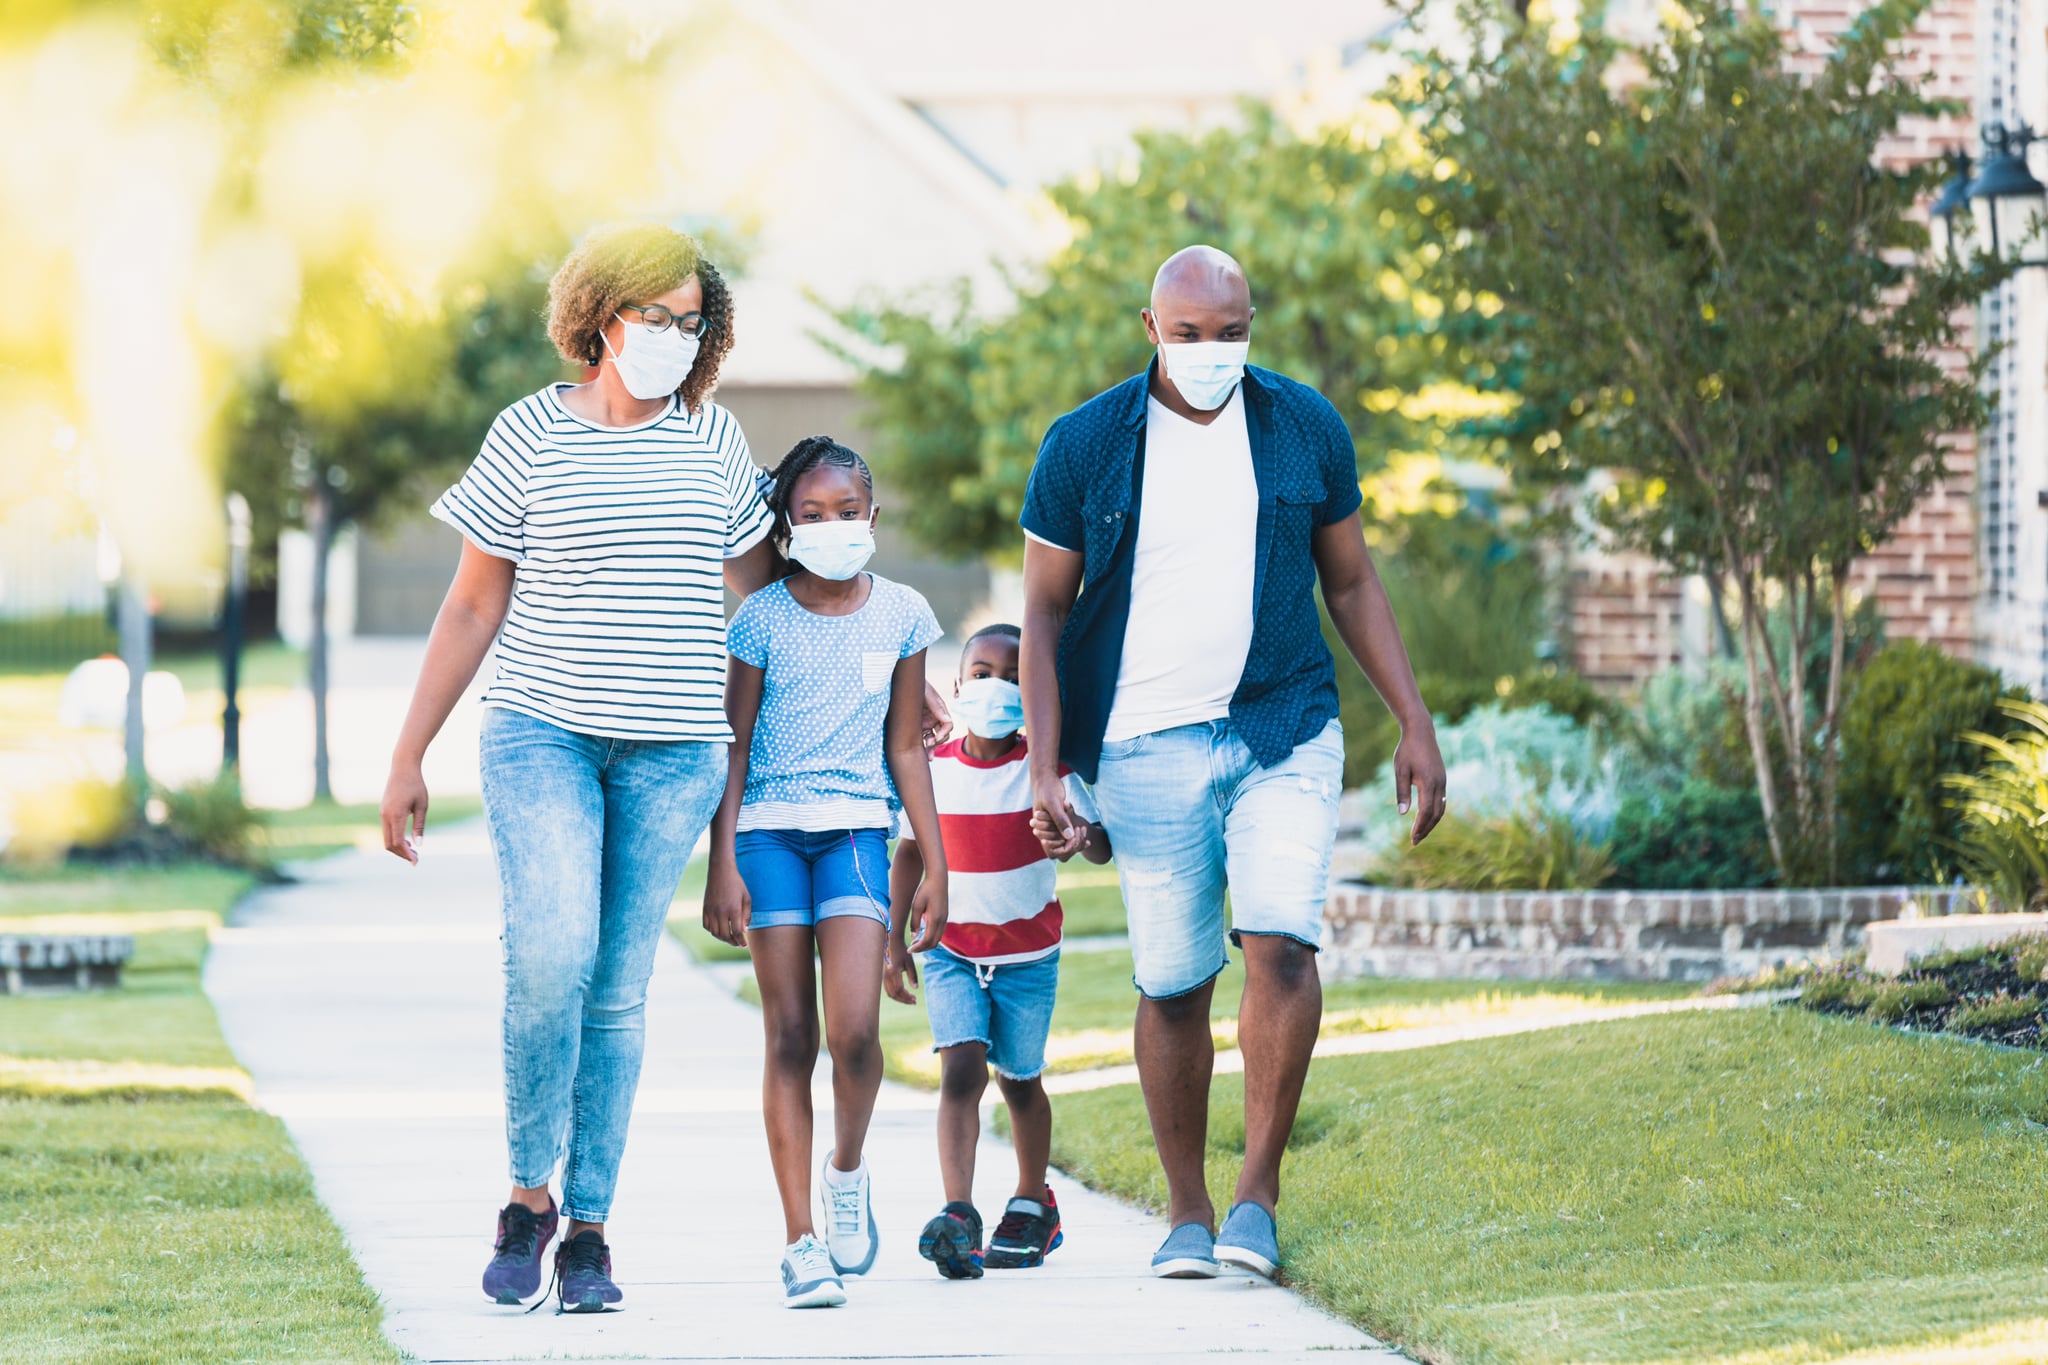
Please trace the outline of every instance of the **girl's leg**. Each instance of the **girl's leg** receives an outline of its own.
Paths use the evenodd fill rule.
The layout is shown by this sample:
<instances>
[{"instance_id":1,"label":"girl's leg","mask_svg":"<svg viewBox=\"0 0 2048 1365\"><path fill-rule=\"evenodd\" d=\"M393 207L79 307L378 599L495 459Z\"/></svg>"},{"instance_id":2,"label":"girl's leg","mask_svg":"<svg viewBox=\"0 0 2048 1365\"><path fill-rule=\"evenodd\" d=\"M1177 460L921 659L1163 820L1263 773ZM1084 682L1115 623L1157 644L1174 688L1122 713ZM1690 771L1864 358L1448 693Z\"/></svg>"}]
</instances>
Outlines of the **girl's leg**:
<instances>
[{"instance_id":1,"label":"girl's leg","mask_svg":"<svg viewBox=\"0 0 2048 1365\"><path fill-rule=\"evenodd\" d=\"M785 1244L815 1231L811 1215L809 1175L814 1119L810 1089L819 1046L812 930L804 925L749 929L748 938L762 1010L766 1042L763 1091L763 1112L772 1163L785 1218Z\"/></svg>"},{"instance_id":2,"label":"girl's leg","mask_svg":"<svg viewBox=\"0 0 2048 1365\"><path fill-rule=\"evenodd\" d=\"M722 794L727 769L725 745L715 743L606 741L609 755L602 771L604 819L599 936L580 1014L580 1049L574 1089L574 1120L563 1178L563 1204L571 1238L588 1228L604 1232L642 1064L646 989L669 909L689 856Z\"/></svg>"},{"instance_id":3,"label":"girl's leg","mask_svg":"<svg viewBox=\"0 0 2048 1365\"><path fill-rule=\"evenodd\" d=\"M985 1045L975 1041L941 1049L941 1096L937 1124L939 1159L946 1201L972 1204L976 1149L979 1135L979 1105L986 1088L988 1076Z\"/></svg>"},{"instance_id":4,"label":"girl's leg","mask_svg":"<svg viewBox=\"0 0 2048 1365\"><path fill-rule=\"evenodd\" d=\"M1015 1196L1036 1201L1045 1201L1051 1130L1051 1107L1041 1079L1017 1080L998 1075L998 1083L1007 1105L1011 1123L1011 1134L1018 1161L1019 1178Z\"/></svg>"},{"instance_id":5,"label":"girl's leg","mask_svg":"<svg viewBox=\"0 0 2048 1365\"><path fill-rule=\"evenodd\" d=\"M857 1171L884 1069L879 1037L880 984L886 931L882 924L864 915L840 915L818 921L816 931L822 968L825 1036L832 1058L835 1108L835 1143L832 1164L841 1172Z\"/></svg>"},{"instance_id":6,"label":"girl's leg","mask_svg":"<svg viewBox=\"0 0 2048 1365\"><path fill-rule=\"evenodd\" d=\"M563 1154L571 1121L571 1097L579 1061L584 985L597 952L604 807L598 772L601 742L500 707L485 712L481 745L481 772L486 813L502 886L505 993L503 1024L507 1133L514 1201L542 1213L552 1204L546 1188Z\"/></svg>"}]
</instances>

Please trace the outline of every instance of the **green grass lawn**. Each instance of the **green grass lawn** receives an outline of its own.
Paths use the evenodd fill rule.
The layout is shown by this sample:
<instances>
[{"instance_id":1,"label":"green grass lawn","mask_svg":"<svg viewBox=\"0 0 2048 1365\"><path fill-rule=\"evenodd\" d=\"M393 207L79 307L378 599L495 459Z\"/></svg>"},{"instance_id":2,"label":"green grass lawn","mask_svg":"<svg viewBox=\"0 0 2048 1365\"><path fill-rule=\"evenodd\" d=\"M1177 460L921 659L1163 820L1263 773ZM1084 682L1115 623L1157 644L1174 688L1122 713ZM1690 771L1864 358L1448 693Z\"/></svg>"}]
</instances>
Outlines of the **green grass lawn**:
<instances>
[{"instance_id":1,"label":"green grass lawn","mask_svg":"<svg viewBox=\"0 0 2048 1365\"><path fill-rule=\"evenodd\" d=\"M374 803L343 804L318 802L294 810L266 811L258 849L277 862L308 860L355 848L381 848L380 807ZM432 797L428 814L428 837L451 824L478 816L482 809L480 796L460 794Z\"/></svg>"},{"instance_id":2,"label":"green grass lawn","mask_svg":"<svg viewBox=\"0 0 2048 1365\"><path fill-rule=\"evenodd\" d=\"M2048 1328L2048 1250L2039 1231L2048 1215L2048 1073L2034 1056L1778 1009L1685 1015L1600 1024L1408 1052L1328 1059L1313 1067L1285 1173L1282 1246L1291 1280L1337 1312L1433 1361L1504 1362L1827 1359L1855 1349L1892 1348L1903 1365L1964 1334L2038 1343ZM1054 1160L1090 1185L1159 1208L1165 1192L1135 1086L1059 1098ZM1210 1134L1212 1191L1223 1208L1243 1152L1242 1081L1218 1079Z\"/></svg>"},{"instance_id":3,"label":"green grass lawn","mask_svg":"<svg viewBox=\"0 0 2048 1365\"><path fill-rule=\"evenodd\" d=\"M214 1087L183 1091L174 1072L141 1087L76 1098L45 1098L35 1078L0 1084L0 1224L18 1243L14 1282L53 1290L0 1296L0 1335L10 1359L57 1362L232 1361L397 1361L398 1355L380 1336L381 1311L324 1210L282 1124ZM0 1054L55 1073L67 1062L220 1068L236 1065L199 983L207 936L200 927L137 932L137 955L118 991L0 999ZM224 914L252 879L205 865L159 869L76 869L0 877L0 916Z\"/></svg>"}]
</instances>

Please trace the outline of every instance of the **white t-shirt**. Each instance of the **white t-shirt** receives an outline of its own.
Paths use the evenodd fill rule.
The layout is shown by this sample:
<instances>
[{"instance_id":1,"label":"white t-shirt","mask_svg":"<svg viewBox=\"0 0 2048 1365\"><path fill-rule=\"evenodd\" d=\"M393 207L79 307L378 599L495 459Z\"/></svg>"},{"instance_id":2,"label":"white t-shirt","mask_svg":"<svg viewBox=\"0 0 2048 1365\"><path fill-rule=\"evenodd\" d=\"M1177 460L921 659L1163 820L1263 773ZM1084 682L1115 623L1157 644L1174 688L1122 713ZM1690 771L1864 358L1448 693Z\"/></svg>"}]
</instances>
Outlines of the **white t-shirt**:
<instances>
[{"instance_id":1,"label":"white t-shirt","mask_svg":"<svg viewBox=\"0 0 2048 1365\"><path fill-rule=\"evenodd\" d=\"M1241 385L1207 426L1184 419L1153 399L1148 399L1145 453L1129 613L1115 695L1103 740L1111 742L1223 717L1240 682L1252 637L1258 496Z\"/></svg>"},{"instance_id":2,"label":"white t-shirt","mask_svg":"<svg viewBox=\"0 0 2048 1365\"><path fill-rule=\"evenodd\" d=\"M771 522L739 424L727 411L708 401L693 415L676 399L655 419L626 429L600 426L569 412L552 385L501 412L469 470L431 508L482 551L517 563L512 601L498 643L498 670L483 700L575 731L622 739L731 741L723 706L726 649L723 566L765 537Z\"/></svg>"}]
</instances>

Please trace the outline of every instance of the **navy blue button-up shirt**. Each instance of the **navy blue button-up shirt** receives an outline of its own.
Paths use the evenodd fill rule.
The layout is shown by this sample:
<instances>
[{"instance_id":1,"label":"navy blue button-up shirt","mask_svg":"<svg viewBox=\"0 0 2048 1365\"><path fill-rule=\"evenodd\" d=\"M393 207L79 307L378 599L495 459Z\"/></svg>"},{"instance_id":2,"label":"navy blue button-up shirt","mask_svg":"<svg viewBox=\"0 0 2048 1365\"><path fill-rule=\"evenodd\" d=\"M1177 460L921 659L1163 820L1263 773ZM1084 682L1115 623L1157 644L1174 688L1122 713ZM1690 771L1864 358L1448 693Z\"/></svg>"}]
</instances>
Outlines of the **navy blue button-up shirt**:
<instances>
[{"instance_id":1,"label":"navy blue button-up shirt","mask_svg":"<svg viewBox=\"0 0 2048 1365\"><path fill-rule=\"evenodd\" d=\"M1314 592L1313 531L1351 515L1361 504L1351 435L1333 405L1314 389L1268 370L1248 366L1243 383L1247 431L1258 495L1252 641L1228 714L1258 764L1270 766L1319 733L1338 712L1333 661L1322 637ZM1060 758L1091 783L1096 779L1103 736L1114 699L1129 614L1144 462L1149 369L1057 419L1046 433L1030 477L1021 518L1023 529L1043 541L1083 554L1083 587L1059 640L1058 673L1063 705Z\"/></svg>"}]
</instances>

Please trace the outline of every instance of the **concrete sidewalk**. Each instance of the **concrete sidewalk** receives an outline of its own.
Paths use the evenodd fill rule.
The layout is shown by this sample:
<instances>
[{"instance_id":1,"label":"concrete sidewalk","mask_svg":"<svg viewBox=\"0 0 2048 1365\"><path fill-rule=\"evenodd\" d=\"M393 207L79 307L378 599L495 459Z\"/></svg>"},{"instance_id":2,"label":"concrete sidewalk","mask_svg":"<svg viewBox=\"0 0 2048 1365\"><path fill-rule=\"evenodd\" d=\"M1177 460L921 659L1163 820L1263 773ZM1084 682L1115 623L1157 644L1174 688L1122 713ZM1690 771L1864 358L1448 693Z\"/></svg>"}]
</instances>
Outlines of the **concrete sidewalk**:
<instances>
[{"instance_id":1,"label":"concrete sidewalk","mask_svg":"<svg viewBox=\"0 0 2048 1365\"><path fill-rule=\"evenodd\" d=\"M1226 1352L1261 1361L1324 1361L1332 1350L1386 1363L1404 1359L1285 1291L1244 1276L1197 1283L1152 1280L1146 1263L1165 1230L1159 1221L1055 1176L1068 1242L1042 1269L946 1283L915 1252L915 1232L943 1201L935 1162L931 1095L887 1085L868 1148L883 1248L872 1275L850 1281L848 1307L800 1313L781 1308L777 1262L782 1234L758 1108L761 1032L757 1015L692 965L677 945L665 942L649 993L647 1064L610 1230L625 1311L590 1318L492 1306L476 1287L506 1184L501 1114L496 883L482 829L473 825L431 832L418 869L381 854L345 854L314 867L302 883L253 895L217 939L205 983L262 1105L283 1116L387 1313L386 1332L400 1348L427 1362L477 1362L522 1359L1180 1361ZM1008 1147L988 1141L981 1156L977 1202L993 1224L1014 1178Z\"/></svg>"}]
</instances>

